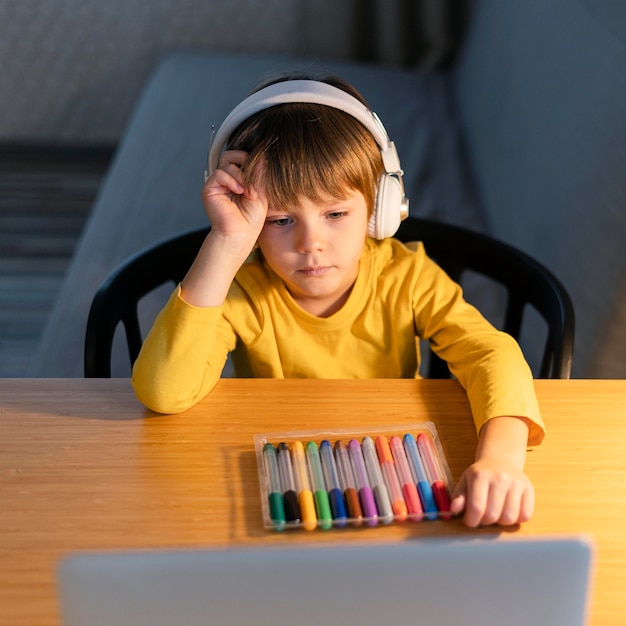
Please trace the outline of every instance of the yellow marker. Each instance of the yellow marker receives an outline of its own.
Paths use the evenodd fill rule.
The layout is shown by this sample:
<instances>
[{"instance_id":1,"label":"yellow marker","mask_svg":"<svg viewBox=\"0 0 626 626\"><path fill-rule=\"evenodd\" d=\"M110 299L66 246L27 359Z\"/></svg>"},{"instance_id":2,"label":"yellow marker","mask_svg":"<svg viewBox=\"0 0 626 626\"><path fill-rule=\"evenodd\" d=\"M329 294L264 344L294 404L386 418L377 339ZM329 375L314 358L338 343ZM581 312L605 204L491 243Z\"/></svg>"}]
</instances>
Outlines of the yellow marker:
<instances>
[{"instance_id":1,"label":"yellow marker","mask_svg":"<svg viewBox=\"0 0 626 626\"><path fill-rule=\"evenodd\" d=\"M296 486L300 508L302 523L305 529L310 530L314 530L317 526L317 519L313 494L311 488L308 473L304 448L301 442L298 441L293 444L292 448L294 471Z\"/></svg>"}]
</instances>

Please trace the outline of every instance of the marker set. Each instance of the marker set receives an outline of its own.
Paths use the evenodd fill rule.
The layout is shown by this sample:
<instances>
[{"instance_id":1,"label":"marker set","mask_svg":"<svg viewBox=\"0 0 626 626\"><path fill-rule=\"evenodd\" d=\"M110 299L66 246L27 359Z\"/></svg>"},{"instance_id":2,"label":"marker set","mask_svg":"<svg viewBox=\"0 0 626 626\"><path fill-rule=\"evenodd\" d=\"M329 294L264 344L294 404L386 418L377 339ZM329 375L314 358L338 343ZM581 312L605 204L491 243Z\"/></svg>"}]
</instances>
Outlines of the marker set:
<instances>
[{"instance_id":1,"label":"marker set","mask_svg":"<svg viewBox=\"0 0 626 626\"><path fill-rule=\"evenodd\" d=\"M451 517L450 510L451 481L448 467L433 422L360 432L336 431L331 433L309 432L257 435L255 439L264 523L265 527L280 530L288 528L325 529L355 525L373 526L395 522L416 521Z\"/></svg>"}]
</instances>

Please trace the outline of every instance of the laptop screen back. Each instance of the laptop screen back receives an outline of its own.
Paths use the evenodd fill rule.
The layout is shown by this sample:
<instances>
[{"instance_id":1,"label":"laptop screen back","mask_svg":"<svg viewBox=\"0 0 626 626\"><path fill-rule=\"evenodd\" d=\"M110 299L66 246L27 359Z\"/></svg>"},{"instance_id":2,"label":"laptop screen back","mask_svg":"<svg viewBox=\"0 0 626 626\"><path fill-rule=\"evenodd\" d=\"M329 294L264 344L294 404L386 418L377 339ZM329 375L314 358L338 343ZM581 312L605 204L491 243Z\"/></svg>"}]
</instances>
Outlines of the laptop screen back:
<instances>
[{"instance_id":1,"label":"laptop screen back","mask_svg":"<svg viewBox=\"0 0 626 626\"><path fill-rule=\"evenodd\" d=\"M62 561L58 573L63 626L190 626L277 625L316 626L328 622L365 626L387 624L456 624L488 626L577 626L585 623L591 550L587 541L574 539L512 540L475 539L411 540L402 543L265 547L191 551L158 551L77 555Z\"/></svg>"}]
</instances>

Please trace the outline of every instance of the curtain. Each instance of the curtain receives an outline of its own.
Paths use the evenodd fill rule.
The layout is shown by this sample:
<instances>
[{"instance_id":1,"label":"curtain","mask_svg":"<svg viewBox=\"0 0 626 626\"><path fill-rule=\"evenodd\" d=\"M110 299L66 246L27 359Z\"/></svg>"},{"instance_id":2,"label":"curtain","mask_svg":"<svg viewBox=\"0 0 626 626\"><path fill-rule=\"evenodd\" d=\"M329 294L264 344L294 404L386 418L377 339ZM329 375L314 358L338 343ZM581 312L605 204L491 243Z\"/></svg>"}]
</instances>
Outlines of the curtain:
<instances>
[{"instance_id":1,"label":"curtain","mask_svg":"<svg viewBox=\"0 0 626 626\"><path fill-rule=\"evenodd\" d=\"M475 0L303 0L302 22L305 40L303 52L331 56L341 56L369 62L378 62L398 66L415 67L425 71L445 70L453 64L464 34Z\"/></svg>"}]
</instances>

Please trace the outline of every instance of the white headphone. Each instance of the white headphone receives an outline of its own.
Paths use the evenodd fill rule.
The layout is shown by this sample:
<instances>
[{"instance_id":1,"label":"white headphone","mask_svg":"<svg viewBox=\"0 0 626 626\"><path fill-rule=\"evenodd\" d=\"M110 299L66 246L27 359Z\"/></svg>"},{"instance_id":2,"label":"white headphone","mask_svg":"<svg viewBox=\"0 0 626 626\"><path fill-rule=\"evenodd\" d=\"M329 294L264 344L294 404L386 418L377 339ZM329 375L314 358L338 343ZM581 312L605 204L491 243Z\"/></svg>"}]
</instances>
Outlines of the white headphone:
<instances>
[{"instance_id":1,"label":"white headphone","mask_svg":"<svg viewBox=\"0 0 626 626\"><path fill-rule=\"evenodd\" d=\"M242 101L226 118L215 134L211 138L205 179L217 169L221 153L230 136L241 123L259 111L278 105L288 103L315 103L341 110L358 120L373 136L380 149L385 170L378 183L374 210L368 225L368 234L375 239L382 239L393 236L399 227L401 220L408 216L408 200L405 196L402 178L403 173L394 143L390 141L385 129L377 115L357 99L341 89L320 81L310 80L288 80L272 84L254 93Z\"/></svg>"}]
</instances>

